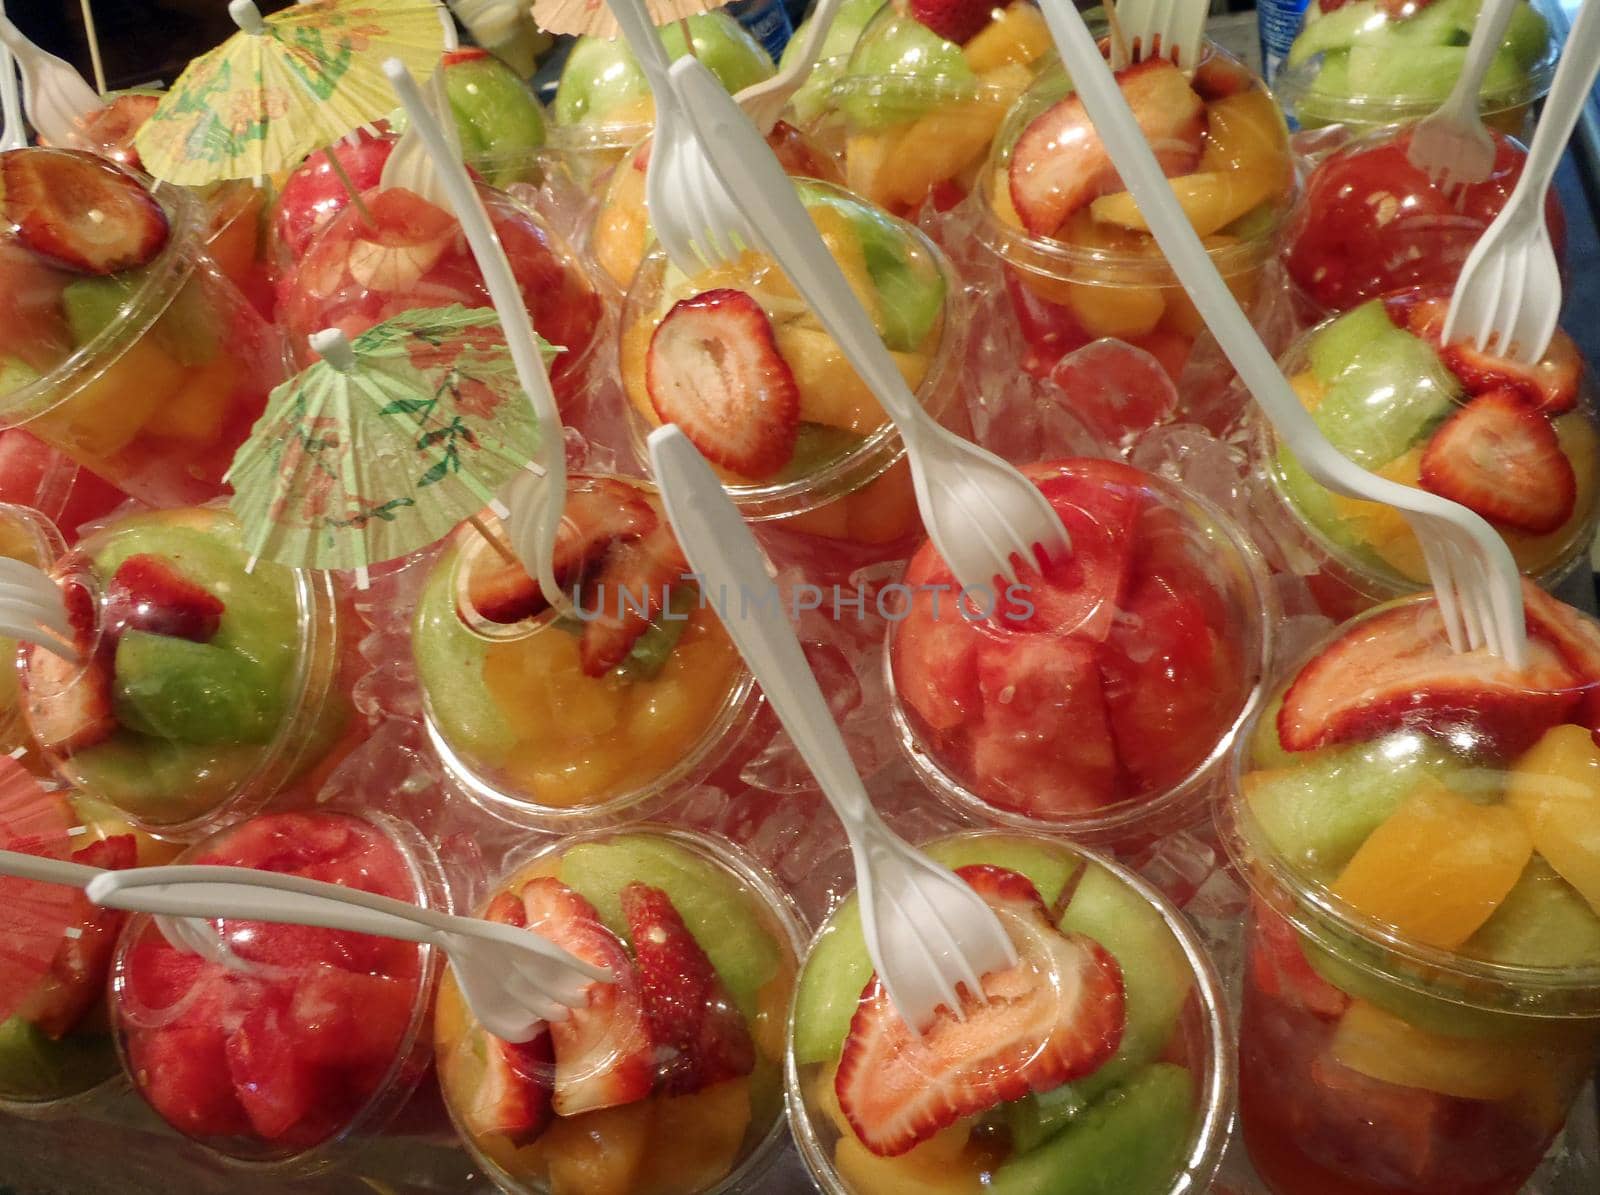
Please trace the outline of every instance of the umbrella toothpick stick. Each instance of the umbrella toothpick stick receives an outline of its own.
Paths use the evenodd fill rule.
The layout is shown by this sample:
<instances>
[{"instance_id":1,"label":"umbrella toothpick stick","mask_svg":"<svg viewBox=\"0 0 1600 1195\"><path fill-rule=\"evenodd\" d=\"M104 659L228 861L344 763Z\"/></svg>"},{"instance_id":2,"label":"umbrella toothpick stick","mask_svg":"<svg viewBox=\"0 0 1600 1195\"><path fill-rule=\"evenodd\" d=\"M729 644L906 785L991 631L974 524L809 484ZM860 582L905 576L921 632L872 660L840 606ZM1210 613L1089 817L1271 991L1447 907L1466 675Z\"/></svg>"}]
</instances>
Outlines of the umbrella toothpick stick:
<instances>
[{"instance_id":1,"label":"umbrella toothpick stick","mask_svg":"<svg viewBox=\"0 0 1600 1195\"><path fill-rule=\"evenodd\" d=\"M366 226L373 228L374 222L369 210L362 199L360 193L337 154L333 146L328 146L323 151L328 160L330 167L345 189L352 205Z\"/></svg>"},{"instance_id":2,"label":"umbrella toothpick stick","mask_svg":"<svg viewBox=\"0 0 1600 1195\"><path fill-rule=\"evenodd\" d=\"M107 83L101 53L96 24L92 11L91 0L80 0L80 7L90 52L92 68L98 93L103 97L107 91Z\"/></svg>"},{"instance_id":3,"label":"umbrella toothpick stick","mask_svg":"<svg viewBox=\"0 0 1600 1195\"><path fill-rule=\"evenodd\" d=\"M680 17L678 22L684 36L686 52L690 57L698 58L693 38L692 29L687 17Z\"/></svg>"},{"instance_id":4,"label":"umbrella toothpick stick","mask_svg":"<svg viewBox=\"0 0 1600 1195\"><path fill-rule=\"evenodd\" d=\"M506 563L521 566L521 561L483 521L481 517L477 515L469 516L467 521Z\"/></svg>"}]
</instances>

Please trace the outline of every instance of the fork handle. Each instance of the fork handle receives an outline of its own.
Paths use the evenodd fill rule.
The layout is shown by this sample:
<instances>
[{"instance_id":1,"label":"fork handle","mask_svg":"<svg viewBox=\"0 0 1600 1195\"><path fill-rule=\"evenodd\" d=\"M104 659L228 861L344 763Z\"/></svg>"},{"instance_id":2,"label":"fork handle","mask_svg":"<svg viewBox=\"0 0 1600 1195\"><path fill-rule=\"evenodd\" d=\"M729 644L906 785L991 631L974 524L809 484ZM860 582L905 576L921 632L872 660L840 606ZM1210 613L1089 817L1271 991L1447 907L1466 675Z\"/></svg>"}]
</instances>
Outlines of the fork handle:
<instances>
[{"instance_id":1,"label":"fork handle","mask_svg":"<svg viewBox=\"0 0 1600 1195\"><path fill-rule=\"evenodd\" d=\"M1507 211L1517 208L1519 220L1542 219L1544 199L1579 118L1600 73L1600 0L1584 0L1562 49L1557 69L1531 142L1521 177L1505 206Z\"/></svg>"},{"instance_id":2,"label":"fork handle","mask_svg":"<svg viewBox=\"0 0 1600 1195\"><path fill-rule=\"evenodd\" d=\"M703 458L679 428L670 423L652 432L648 442L650 460L667 514L687 559L706 588L722 587L710 601L733 640L851 838L852 846L881 824L799 642L783 612L744 617L744 597L765 592L773 585L755 538Z\"/></svg>"},{"instance_id":3,"label":"fork handle","mask_svg":"<svg viewBox=\"0 0 1600 1195\"><path fill-rule=\"evenodd\" d=\"M794 184L748 117L700 62L688 57L673 64L670 74L681 106L694 126L699 144L761 246L778 264L898 428L909 452L915 452L932 422L915 399L893 359L876 334L874 324L831 255L794 188Z\"/></svg>"}]
</instances>

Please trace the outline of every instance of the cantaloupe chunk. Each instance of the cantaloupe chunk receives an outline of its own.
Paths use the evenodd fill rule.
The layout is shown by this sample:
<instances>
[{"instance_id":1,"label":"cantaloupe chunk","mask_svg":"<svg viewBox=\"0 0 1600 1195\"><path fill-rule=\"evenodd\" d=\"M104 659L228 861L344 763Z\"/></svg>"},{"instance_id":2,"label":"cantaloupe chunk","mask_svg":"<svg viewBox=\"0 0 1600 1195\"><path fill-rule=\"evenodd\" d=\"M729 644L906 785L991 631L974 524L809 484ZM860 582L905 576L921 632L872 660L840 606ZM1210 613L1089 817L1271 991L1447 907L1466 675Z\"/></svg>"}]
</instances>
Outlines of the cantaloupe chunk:
<instances>
[{"instance_id":1,"label":"cantaloupe chunk","mask_svg":"<svg viewBox=\"0 0 1600 1195\"><path fill-rule=\"evenodd\" d=\"M1007 7L993 20L962 46L962 53L972 72L980 74L1008 64L1030 64L1054 49L1048 28L1039 10L1031 4L1019 0Z\"/></svg>"},{"instance_id":2,"label":"cantaloupe chunk","mask_svg":"<svg viewBox=\"0 0 1600 1195\"><path fill-rule=\"evenodd\" d=\"M1583 896L1590 906L1600 913L1600 751L1587 728L1570 724L1554 727L1514 763L1507 785L1506 802L1524 821L1536 850L1560 876Z\"/></svg>"},{"instance_id":3,"label":"cantaloupe chunk","mask_svg":"<svg viewBox=\"0 0 1600 1195\"><path fill-rule=\"evenodd\" d=\"M1292 167L1286 125L1277 104L1264 89L1252 89L1213 101L1205 107L1206 134L1199 171L1235 171L1261 173L1272 190L1287 185Z\"/></svg>"}]
</instances>

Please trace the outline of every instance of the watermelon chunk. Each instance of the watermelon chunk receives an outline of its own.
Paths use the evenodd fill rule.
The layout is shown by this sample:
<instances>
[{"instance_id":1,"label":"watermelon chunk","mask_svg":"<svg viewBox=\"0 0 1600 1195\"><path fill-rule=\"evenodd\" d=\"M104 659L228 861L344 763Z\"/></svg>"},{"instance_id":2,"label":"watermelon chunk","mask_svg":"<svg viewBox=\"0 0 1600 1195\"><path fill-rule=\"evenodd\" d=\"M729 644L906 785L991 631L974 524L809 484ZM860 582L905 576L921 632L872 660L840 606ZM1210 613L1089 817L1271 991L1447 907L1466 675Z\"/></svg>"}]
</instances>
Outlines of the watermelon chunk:
<instances>
[{"instance_id":1,"label":"watermelon chunk","mask_svg":"<svg viewBox=\"0 0 1600 1195\"><path fill-rule=\"evenodd\" d=\"M371 1064L386 1065L400 1044L410 1022L415 996L415 984L381 975L363 974L326 967L312 968L295 987L282 1027L299 1055L319 1065Z\"/></svg>"},{"instance_id":2,"label":"watermelon chunk","mask_svg":"<svg viewBox=\"0 0 1600 1195\"><path fill-rule=\"evenodd\" d=\"M238 1135L248 1131L250 1121L236 1096L226 1054L226 1036L217 1025L184 1024L134 1036L130 1042L130 1060L136 1081L148 1102L171 1126L188 1135L202 1138Z\"/></svg>"}]
</instances>

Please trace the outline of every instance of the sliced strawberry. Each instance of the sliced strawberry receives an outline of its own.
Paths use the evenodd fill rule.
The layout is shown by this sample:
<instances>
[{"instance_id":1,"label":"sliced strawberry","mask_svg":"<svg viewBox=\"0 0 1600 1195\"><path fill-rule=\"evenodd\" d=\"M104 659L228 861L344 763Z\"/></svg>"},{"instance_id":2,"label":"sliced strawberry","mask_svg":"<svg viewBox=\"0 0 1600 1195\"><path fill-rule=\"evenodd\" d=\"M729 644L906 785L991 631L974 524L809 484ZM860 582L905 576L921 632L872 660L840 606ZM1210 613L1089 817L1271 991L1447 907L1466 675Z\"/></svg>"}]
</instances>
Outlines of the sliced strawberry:
<instances>
[{"instance_id":1,"label":"sliced strawberry","mask_svg":"<svg viewBox=\"0 0 1600 1195\"><path fill-rule=\"evenodd\" d=\"M580 642L580 661L585 674L601 678L622 662L665 605L672 587L682 582L690 569L669 524L663 521L641 539L612 543L592 584L587 586L580 600L587 618Z\"/></svg>"},{"instance_id":2,"label":"sliced strawberry","mask_svg":"<svg viewBox=\"0 0 1600 1195\"><path fill-rule=\"evenodd\" d=\"M466 1124L475 1137L488 1134L507 1136L514 1147L521 1148L537 1141L555 1117L552 1098L555 1069L552 1033L543 1031L526 1043L510 1043L488 1035L483 1076L464 1113Z\"/></svg>"},{"instance_id":3,"label":"sliced strawberry","mask_svg":"<svg viewBox=\"0 0 1600 1195\"><path fill-rule=\"evenodd\" d=\"M984 641L978 667L983 718L970 729L975 792L993 805L1041 817L1056 817L1098 809L1113 800L1118 780L1118 764L1092 643L1055 635L1020 635Z\"/></svg>"},{"instance_id":4,"label":"sliced strawberry","mask_svg":"<svg viewBox=\"0 0 1600 1195\"><path fill-rule=\"evenodd\" d=\"M526 928L527 923L525 910L521 899L517 895L510 892L501 892L492 899L483 915L486 920L519 928Z\"/></svg>"},{"instance_id":5,"label":"sliced strawberry","mask_svg":"<svg viewBox=\"0 0 1600 1195\"><path fill-rule=\"evenodd\" d=\"M969 40L989 24L995 8L993 0L910 0L911 15L919 22L940 36L959 45Z\"/></svg>"},{"instance_id":6,"label":"sliced strawberry","mask_svg":"<svg viewBox=\"0 0 1600 1195\"><path fill-rule=\"evenodd\" d=\"M863 1145L876 1156L902 1155L953 1122L1034 1092L1045 1092L1096 1070L1114 1054L1123 1036L1125 1013L1122 972L1111 955L1089 938L1056 930L1035 887L1018 873L978 864L957 871L997 911L1021 958L1017 966L982 976L983 1000L965 995L962 1020L943 1005L921 1035L906 1027L875 974L864 990L842 1052L835 1085L841 1108Z\"/></svg>"},{"instance_id":7,"label":"sliced strawberry","mask_svg":"<svg viewBox=\"0 0 1600 1195\"><path fill-rule=\"evenodd\" d=\"M1594 621L1524 579L1522 584L1526 625L1528 634L1554 647L1585 688L1575 716L1578 722L1600 735L1600 629Z\"/></svg>"},{"instance_id":8,"label":"sliced strawberry","mask_svg":"<svg viewBox=\"0 0 1600 1195\"><path fill-rule=\"evenodd\" d=\"M133 169L142 169L142 163L133 140L159 104L158 95L143 93L129 93L110 98L108 104L83 118L80 135L83 143L102 155Z\"/></svg>"},{"instance_id":9,"label":"sliced strawberry","mask_svg":"<svg viewBox=\"0 0 1600 1195\"><path fill-rule=\"evenodd\" d=\"M84 274L109 275L148 264L159 254L169 240L170 228L165 211L132 173L94 154L75 150L20 149L0 153L0 215L15 228L18 241L53 264Z\"/></svg>"},{"instance_id":10,"label":"sliced strawberry","mask_svg":"<svg viewBox=\"0 0 1600 1195\"><path fill-rule=\"evenodd\" d=\"M640 976L645 1010L658 1060L656 1088L668 1095L689 1095L721 1082L749 1074L755 1065L755 1049L746 1022L720 977L664 891L634 881L622 890L621 901Z\"/></svg>"},{"instance_id":11,"label":"sliced strawberry","mask_svg":"<svg viewBox=\"0 0 1600 1195\"><path fill-rule=\"evenodd\" d=\"M659 516L640 490L624 482L607 478L578 478L570 485L553 555L553 567L557 581L566 587L577 582L614 541L636 539L655 528ZM520 565L491 552L480 552L468 581L468 595L476 614L492 622L510 625L541 612L548 604L539 585Z\"/></svg>"},{"instance_id":12,"label":"sliced strawberry","mask_svg":"<svg viewBox=\"0 0 1600 1195\"><path fill-rule=\"evenodd\" d=\"M31 645L25 648L22 683L26 696L26 712L30 730L40 747L63 757L93 746L109 738L118 729L112 705L112 681L109 665L97 650L97 616L94 596L85 586L73 581L65 581L62 590L78 660L70 662L45 649Z\"/></svg>"},{"instance_id":13,"label":"sliced strawberry","mask_svg":"<svg viewBox=\"0 0 1600 1195\"><path fill-rule=\"evenodd\" d=\"M128 557L116 570L107 589L104 613L105 633L115 639L130 629L203 643L209 642L217 632L226 605L216 596L182 575L164 558L147 553Z\"/></svg>"},{"instance_id":14,"label":"sliced strawberry","mask_svg":"<svg viewBox=\"0 0 1600 1195\"><path fill-rule=\"evenodd\" d=\"M1424 450L1420 465L1420 482L1425 489L1461 503L1498 525L1532 534L1544 534L1558 529L1572 516L1576 500L1576 475L1549 420L1509 388L1479 395L1446 421L1435 433Z\"/></svg>"},{"instance_id":15,"label":"sliced strawberry","mask_svg":"<svg viewBox=\"0 0 1600 1195\"><path fill-rule=\"evenodd\" d=\"M1529 639L1527 666L1519 671L1488 651L1452 652L1435 605L1428 602L1398 607L1356 624L1303 668L1287 690L1278 718L1279 737L1284 750L1298 752L1410 730L1489 744L1510 755L1532 744L1545 730L1567 719L1580 698L1578 677L1554 647L1537 637Z\"/></svg>"},{"instance_id":16,"label":"sliced strawberry","mask_svg":"<svg viewBox=\"0 0 1600 1195\"><path fill-rule=\"evenodd\" d=\"M663 422L676 423L708 460L749 478L767 478L787 464L793 454L799 422L799 392L789 365L780 354L769 319L754 298L741 291L721 287L675 303L653 335L646 362L646 383L653 408Z\"/></svg>"},{"instance_id":17,"label":"sliced strawberry","mask_svg":"<svg viewBox=\"0 0 1600 1195\"><path fill-rule=\"evenodd\" d=\"M1109 633L1127 589L1135 540L1134 527L1146 503L1143 491L1148 479L1141 472L1116 462L1087 459L1070 462L1069 470L1056 467L1032 475L1064 523L1071 541L1071 550L1045 562L1043 569L1024 568L1019 579L1034 610L1025 618L1006 618L1006 625L1014 629L1069 634L1091 642L1102 642ZM1012 589L1013 597L1022 597L1020 590ZM1019 607L1013 613L1028 613Z\"/></svg>"},{"instance_id":18,"label":"sliced strawberry","mask_svg":"<svg viewBox=\"0 0 1600 1195\"><path fill-rule=\"evenodd\" d=\"M1053 236L1069 216L1099 196L1123 189L1116 170L1077 93L1066 96L1034 119L1017 139L1008 171L1012 203L1027 232L1037 236ZM1145 136L1169 176L1190 173L1198 166L1205 126L1205 107L1181 71L1164 58L1150 58L1117 72L1118 82Z\"/></svg>"},{"instance_id":19,"label":"sliced strawberry","mask_svg":"<svg viewBox=\"0 0 1600 1195\"><path fill-rule=\"evenodd\" d=\"M603 925L590 902L552 877L541 876L527 882L521 893L528 928L591 963L609 968L614 981L592 983L587 990L587 1005L551 1025L555 1063L553 1107L557 1115L567 1116L642 1100L650 1095L654 1082L655 1054L644 1010L639 977L621 942Z\"/></svg>"}]
</instances>

